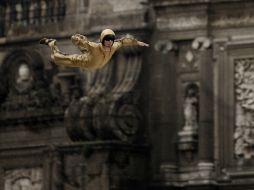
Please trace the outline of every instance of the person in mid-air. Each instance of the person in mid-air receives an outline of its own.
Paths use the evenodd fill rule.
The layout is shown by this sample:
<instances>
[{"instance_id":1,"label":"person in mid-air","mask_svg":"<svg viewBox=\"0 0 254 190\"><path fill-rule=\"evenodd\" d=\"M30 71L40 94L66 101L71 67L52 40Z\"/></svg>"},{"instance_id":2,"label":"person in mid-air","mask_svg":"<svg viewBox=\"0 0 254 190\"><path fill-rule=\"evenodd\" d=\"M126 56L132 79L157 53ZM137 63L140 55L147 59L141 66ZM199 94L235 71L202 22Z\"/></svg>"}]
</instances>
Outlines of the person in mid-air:
<instances>
[{"instance_id":1,"label":"person in mid-air","mask_svg":"<svg viewBox=\"0 0 254 190\"><path fill-rule=\"evenodd\" d=\"M65 54L60 51L56 45L56 39L50 39L44 38L40 40L40 44L44 44L49 46L52 50L52 54L51 56L55 64L60 65L74 67L79 67L83 69L92 69L92 70L101 68L110 60L112 56L117 50L123 46L128 45L136 45L141 46L148 47L149 45L136 39L132 37L124 37L120 39L115 40L115 34L113 30L109 29L106 29L101 32L100 41L99 43L88 41L87 37L80 34L76 34L71 37L72 43L78 47L83 54Z\"/></svg>"}]
</instances>

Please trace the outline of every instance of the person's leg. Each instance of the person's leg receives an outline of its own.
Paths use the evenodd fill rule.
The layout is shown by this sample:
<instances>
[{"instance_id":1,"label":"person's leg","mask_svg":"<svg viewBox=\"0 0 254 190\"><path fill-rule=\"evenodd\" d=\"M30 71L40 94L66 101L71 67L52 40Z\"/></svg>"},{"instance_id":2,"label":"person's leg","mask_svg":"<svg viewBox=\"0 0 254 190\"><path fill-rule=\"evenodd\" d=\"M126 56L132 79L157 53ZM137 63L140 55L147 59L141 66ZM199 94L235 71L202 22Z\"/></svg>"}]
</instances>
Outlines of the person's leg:
<instances>
[{"instance_id":1,"label":"person's leg","mask_svg":"<svg viewBox=\"0 0 254 190\"><path fill-rule=\"evenodd\" d=\"M78 55L73 54L75 55L70 55L64 54L57 52L56 52L52 54L51 57L54 61L55 64L60 65L74 67L79 67L79 65L77 64L75 64L75 57ZM80 61L82 61L81 59Z\"/></svg>"},{"instance_id":2,"label":"person's leg","mask_svg":"<svg viewBox=\"0 0 254 190\"><path fill-rule=\"evenodd\" d=\"M56 41L57 40L53 39L44 38L40 40L39 43L42 44L49 46L52 51L52 53L60 52L59 48L56 46Z\"/></svg>"},{"instance_id":3,"label":"person's leg","mask_svg":"<svg viewBox=\"0 0 254 190\"><path fill-rule=\"evenodd\" d=\"M88 66L89 61L87 55L88 54L64 54L60 52L56 52L51 55L51 56L54 61L55 64L60 65L72 67L77 67L84 68L82 69L88 68L89 64Z\"/></svg>"},{"instance_id":4,"label":"person's leg","mask_svg":"<svg viewBox=\"0 0 254 190\"><path fill-rule=\"evenodd\" d=\"M41 42L39 43L43 44L48 45L52 51L51 57L53 60L55 64L60 65L74 67L80 67L85 68L87 64L88 61L87 54L80 54L82 55L75 54L69 55L71 54L66 54L62 53L56 45L56 40L52 39L47 39L45 38L39 41Z\"/></svg>"}]
</instances>

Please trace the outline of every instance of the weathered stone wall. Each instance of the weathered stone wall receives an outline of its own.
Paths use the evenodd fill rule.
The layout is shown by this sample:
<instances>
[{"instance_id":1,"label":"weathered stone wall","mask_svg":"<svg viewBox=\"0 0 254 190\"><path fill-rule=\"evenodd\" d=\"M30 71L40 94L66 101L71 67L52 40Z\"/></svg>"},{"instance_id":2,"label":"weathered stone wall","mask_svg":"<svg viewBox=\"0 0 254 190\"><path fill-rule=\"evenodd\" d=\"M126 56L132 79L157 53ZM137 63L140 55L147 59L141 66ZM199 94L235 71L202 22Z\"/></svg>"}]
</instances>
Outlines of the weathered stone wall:
<instances>
[{"instance_id":1,"label":"weathered stone wall","mask_svg":"<svg viewBox=\"0 0 254 190\"><path fill-rule=\"evenodd\" d=\"M252 130L247 128L251 126L252 119L247 119L247 115L252 118L251 103L247 92L250 87L245 81L251 81L247 73L253 71L247 62L252 62L253 50L253 27L251 10L254 5L252 1L228 1L224 0L212 1L168 1L163 0L159 1L151 1L155 7L156 19L155 46L159 53L154 55L151 61L152 73L156 71L157 77L149 75L155 79L148 83L152 86L150 90L151 96L149 102L155 102L149 109L150 129L153 133L152 143L156 148L152 151L154 171L157 171L160 165L161 177L165 186L184 186L188 189L205 188L211 189L224 187L236 189L235 182L245 190L253 186L248 181L253 179L252 171L252 154L251 141L248 140ZM175 81L175 86L170 88L176 92L171 94L169 88L165 93L173 101L167 104L168 115L174 115L163 120L166 99L164 94L154 87L163 84L165 80L170 81ZM164 73L167 66L157 65L157 59L160 64L165 62L168 67L172 65L175 72L171 79ZM243 179L245 168L250 168L247 179ZM166 123L175 123L175 125L170 125ZM208 184L202 187L200 184ZM167 149L175 150L172 152ZM166 130L168 135L165 135Z\"/></svg>"},{"instance_id":2,"label":"weathered stone wall","mask_svg":"<svg viewBox=\"0 0 254 190\"><path fill-rule=\"evenodd\" d=\"M252 0L152 0L148 1L134 0L90 0L48 1L28 1L33 8L29 18L20 16L27 10L18 0L15 6L8 1L2 1L0 9L0 22L4 26L0 32L0 149L0 189L8 189L23 185L39 190L43 186L51 189L159 189L253 189L253 104L253 61L254 43L253 10L254 4ZM45 36L56 38L59 48L66 53L81 53L70 43L70 36L76 32L86 35L91 41L98 41L100 32L103 28L113 28L118 38L128 33L150 44L149 49L125 48L116 53L107 67L95 72L86 72L71 68L56 65L51 63L49 47L39 45L38 40ZM50 13L50 7L56 8Z\"/></svg>"},{"instance_id":3,"label":"weathered stone wall","mask_svg":"<svg viewBox=\"0 0 254 190\"><path fill-rule=\"evenodd\" d=\"M114 55L111 62L104 68L98 71L89 71L85 72L78 69L58 66L51 61L49 48L38 44L39 38L46 37L57 38L57 44L64 53L82 53L70 42L70 36L76 32L86 35L92 41L98 42L100 31L105 28L113 28L119 38L129 33L140 39L146 40L150 33L147 29L147 21L144 16L148 10L138 1L124 1L120 3L116 1L48 1L19 1L13 2L1 1L1 12L5 17L0 17L4 27L1 31L0 49L1 55L0 71L2 79L0 83L0 118L1 122L0 137L0 189L24 188L37 189L107 189L143 189L146 185L148 170L149 148L144 142L143 113L140 98L144 92L139 88L142 68L145 52L135 47L131 48L125 48ZM29 17L21 16L29 13Z\"/></svg>"}]
</instances>

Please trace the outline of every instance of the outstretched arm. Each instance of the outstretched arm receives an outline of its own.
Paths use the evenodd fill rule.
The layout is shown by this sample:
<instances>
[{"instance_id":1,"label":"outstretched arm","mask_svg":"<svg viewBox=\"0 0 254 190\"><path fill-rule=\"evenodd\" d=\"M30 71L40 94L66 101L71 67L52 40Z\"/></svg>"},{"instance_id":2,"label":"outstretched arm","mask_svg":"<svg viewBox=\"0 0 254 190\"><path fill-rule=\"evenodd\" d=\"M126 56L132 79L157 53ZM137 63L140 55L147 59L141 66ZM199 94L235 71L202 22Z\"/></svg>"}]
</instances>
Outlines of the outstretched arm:
<instances>
[{"instance_id":1,"label":"outstretched arm","mask_svg":"<svg viewBox=\"0 0 254 190\"><path fill-rule=\"evenodd\" d=\"M115 41L115 42L119 47L119 48L123 46L137 45L140 46L145 47L149 47L149 44L142 42L143 41L138 41L138 40L131 36L127 36L125 37L124 37Z\"/></svg>"},{"instance_id":2,"label":"outstretched arm","mask_svg":"<svg viewBox=\"0 0 254 190\"><path fill-rule=\"evenodd\" d=\"M139 41L136 43L140 46L145 47L149 47L149 44L145 43L141 41Z\"/></svg>"},{"instance_id":3,"label":"outstretched arm","mask_svg":"<svg viewBox=\"0 0 254 190\"><path fill-rule=\"evenodd\" d=\"M94 42L92 42L88 41L87 37L80 34L76 34L71 37L72 43L78 47L82 52L85 51L89 50L90 47L93 46Z\"/></svg>"}]
</instances>

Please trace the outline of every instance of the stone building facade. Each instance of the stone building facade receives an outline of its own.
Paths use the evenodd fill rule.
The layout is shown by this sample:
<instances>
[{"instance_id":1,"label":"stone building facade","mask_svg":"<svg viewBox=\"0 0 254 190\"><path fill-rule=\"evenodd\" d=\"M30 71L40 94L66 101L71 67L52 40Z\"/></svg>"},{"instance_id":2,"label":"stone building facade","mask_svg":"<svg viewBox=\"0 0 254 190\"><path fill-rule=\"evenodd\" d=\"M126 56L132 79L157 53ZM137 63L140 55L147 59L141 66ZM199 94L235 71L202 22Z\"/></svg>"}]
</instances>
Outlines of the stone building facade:
<instances>
[{"instance_id":1,"label":"stone building facade","mask_svg":"<svg viewBox=\"0 0 254 190\"><path fill-rule=\"evenodd\" d=\"M58 190L161 189L176 189L190 190L194 189L245 190L254 189L254 140L253 91L254 55L254 2L250 0L20 0L12 1L2 0L0 4L0 154L0 189L7 190L25 189L34 190ZM88 71L56 65L51 61L49 48L38 44L39 39L45 37L56 38L60 49L66 53L81 53L70 43L70 36L75 33L85 34L91 41L98 41L101 29L112 28L119 38L128 34L150 44L150 48L125 47L115 54L108 65L98 71Z\"/></svg>"}]
</instances>

